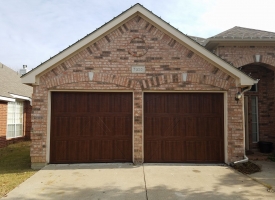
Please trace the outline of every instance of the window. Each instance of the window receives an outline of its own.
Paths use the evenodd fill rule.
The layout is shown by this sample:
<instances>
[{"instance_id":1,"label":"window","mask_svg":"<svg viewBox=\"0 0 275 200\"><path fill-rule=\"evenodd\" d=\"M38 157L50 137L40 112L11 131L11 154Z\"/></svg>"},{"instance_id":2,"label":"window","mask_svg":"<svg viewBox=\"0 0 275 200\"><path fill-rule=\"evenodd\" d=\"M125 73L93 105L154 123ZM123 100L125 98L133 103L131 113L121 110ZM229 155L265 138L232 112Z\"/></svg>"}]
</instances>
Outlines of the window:
<instances>
[{"instance_id":1,"label":"window","mask_svg":"<svg viewBox=\"0 0 275 200\"><path fill-rule=\"evenodd\" d=\"M258 88L257 84L256 84L252 85L252 86L250 90L252 92L258 92Z\"/></svg>"},{"instance_id":2,"label":"window","mask_svg":"<svg viewBox=\"0 0 275 200\"><path fill-rule=\"evenodd\" d=\"M8 102L8 106L7 123L7 136L5 137L9 138L22 137L23 135L23 102Z\"/></svg>"},{"instance_id":3,"label":"window","mask_svg":"<svg viewBox=\"0 0 275 200\"><path fill-rule=\"evenodd\" d=\"M252 125L252 141L254 142L258 142L259 138L258 120L258 97L256 96L251 96L251 109Z\"/></svg>"}]
</instances>

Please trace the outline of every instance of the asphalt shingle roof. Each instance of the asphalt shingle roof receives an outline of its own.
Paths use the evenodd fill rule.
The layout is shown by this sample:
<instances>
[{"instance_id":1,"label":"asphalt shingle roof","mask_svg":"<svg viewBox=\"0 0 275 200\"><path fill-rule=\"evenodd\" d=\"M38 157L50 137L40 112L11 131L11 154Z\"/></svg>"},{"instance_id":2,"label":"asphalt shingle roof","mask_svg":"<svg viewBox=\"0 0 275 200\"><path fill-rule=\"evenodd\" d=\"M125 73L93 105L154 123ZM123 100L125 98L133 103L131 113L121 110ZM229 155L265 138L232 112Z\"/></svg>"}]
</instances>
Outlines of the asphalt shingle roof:
<instances>
[{"instance_id":1,"label":"asphalt shingle roof","mask_svg":"<svg viewBox=\"0 0 275 200\"><path fill-rule=\"evenodd\" d=\"M8 67L1 63L0 64L0 96L11 98L13 98L10 94L10 93L26 97L30 97L31 98L33 90L34 89L30 86L26 85L21 82L21 79L19 74Z\"/></svg>"},{"instance_id":2,"label":"asphalt shingle roof","mask_svg":"<svg viewBox=\"0 0 275 200\"><path fill-rule=\"evenodd\" d=\"M206 39L204 38L199 37L195 36L189 36L189 37L201 45L204 45L204 43Z\"/></svg>"},{"instance_id":3,"label":"asphalt shingle roof","mask_svg":"<svg viewBox=\"0 0 275 200\"><path fill-rule=\"evenodd\" d=\"M253 29L241 27L236 26L232 28L209 38L210 39L249 39L253 40L254 39L263 39L261 40L275 39L275 33L266 31Z\"/></svg>"}]
</instances>

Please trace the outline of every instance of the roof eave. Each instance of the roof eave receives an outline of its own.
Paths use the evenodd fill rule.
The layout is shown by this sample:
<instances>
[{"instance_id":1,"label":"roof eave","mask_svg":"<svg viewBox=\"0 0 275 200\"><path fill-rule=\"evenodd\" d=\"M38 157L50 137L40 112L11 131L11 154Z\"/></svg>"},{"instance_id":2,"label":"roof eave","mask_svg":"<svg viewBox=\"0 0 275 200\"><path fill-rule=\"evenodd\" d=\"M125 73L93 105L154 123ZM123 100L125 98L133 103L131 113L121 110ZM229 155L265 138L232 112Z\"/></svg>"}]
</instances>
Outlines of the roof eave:
<instances>
[{"instance_id":1,"label":"roof eave","mask_svg":"<svg viewBox=\"0 0 275 200\"><path fill-rule=\"evenodd\" d=\"M8 97L4 96L0 96L0 101L13 102L16 100L13 98Z\"/></svg>"},{"instance_id":2,"label":"roof eave","mask_svg":"<svg viewBox=\"0 0 275 200\"><path fill-rule=\"evenodd\" d=\"M213 38L209 38L211 39L207 39L204 43L205 48L212 50L218 46L234 46L241 45L258 46L266 45L271 46L275 46L275 39L231 39Z\"/></svg>"}]
</instances>

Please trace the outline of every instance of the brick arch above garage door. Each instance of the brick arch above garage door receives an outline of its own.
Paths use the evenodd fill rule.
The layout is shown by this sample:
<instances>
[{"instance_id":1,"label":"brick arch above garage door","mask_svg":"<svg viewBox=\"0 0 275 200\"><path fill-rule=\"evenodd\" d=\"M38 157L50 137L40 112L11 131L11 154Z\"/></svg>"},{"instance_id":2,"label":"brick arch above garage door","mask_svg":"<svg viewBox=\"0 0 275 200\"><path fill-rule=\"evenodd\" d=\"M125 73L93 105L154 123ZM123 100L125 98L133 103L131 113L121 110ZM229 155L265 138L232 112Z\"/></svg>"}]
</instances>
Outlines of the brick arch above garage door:
<instances>
[{"instance_id":1,"label":"brick arch above garage door","mask_svg":"<svg viewBox=\"0 0 275 200\"><path fill-rule=\"evenodd\" d=\"M223 93L144 93L144 100L144 162L180 162L203 163L224 163L224 116Z\"/></svg>"},{"instance_id":2,"label":"brick arch above garage door","mask_svg":"<svg viewBox=\"0 0 275 200\"><path fill-rule=\"evenodd\" d=\"M80 163L103 162L132 162L132 93L96 92L92 93L86 92L52 92L51 111L51 123L50 146L50 163Z\"/></svg>"},{"instance_id":3,"label":"brick arch above garage door","mask_svg":"<svg viewBox=\"0 0 275 200\"><path fill-rule=\"evenodd\" d=\"M235 84L235 80L228 75L215 68L211 75L206 75L202 73L184 73L185 79L187 80L183 80L183 74L181 73L169 74L157 75L150 78L143 78L135 79L117 75L100 73L88 72L71 75L64 75L60 77L56 77L49 79L45 82L48 89L55 88L59 86L63 86L67 84L85 82L93 82L102 84L102 83L106 84L110 84L126 88L133 89L141 88L143 90L147 90L153 88L159 87L161 85L172 83L176 83L180 84L185 82L190 83L197 83L214 86L226 90L230 89L230 85ZM219 76L226 77L226 79L220 78ZM214 74L219 73L218 77Z\"/></svg>"}]
</instances>

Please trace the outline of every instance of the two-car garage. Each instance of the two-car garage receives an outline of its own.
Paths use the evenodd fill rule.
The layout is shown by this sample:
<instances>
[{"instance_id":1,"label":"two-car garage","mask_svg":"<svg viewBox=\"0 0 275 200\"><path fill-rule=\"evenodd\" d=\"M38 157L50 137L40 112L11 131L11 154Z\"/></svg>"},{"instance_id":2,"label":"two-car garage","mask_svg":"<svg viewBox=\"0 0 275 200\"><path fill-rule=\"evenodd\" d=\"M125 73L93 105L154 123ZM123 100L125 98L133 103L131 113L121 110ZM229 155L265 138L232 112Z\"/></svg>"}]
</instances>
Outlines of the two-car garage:
<instances>
[{"instance_id":1,"label":"two-car garage","mask_svg":"<svg viewBox=\"0 0 275 200\"><path fill-rule=\"evenodd\" d=\"M51 99L50 163L86 163L109 162L133 162L133 94L129 92L51 92ZM202 163L220 163L224 162L224 102L222 93L152 93L143 93L143 147L144 162L153 162L160 163L169 162L174 163L179 162Z\"/></svg>"}]
</instances>

